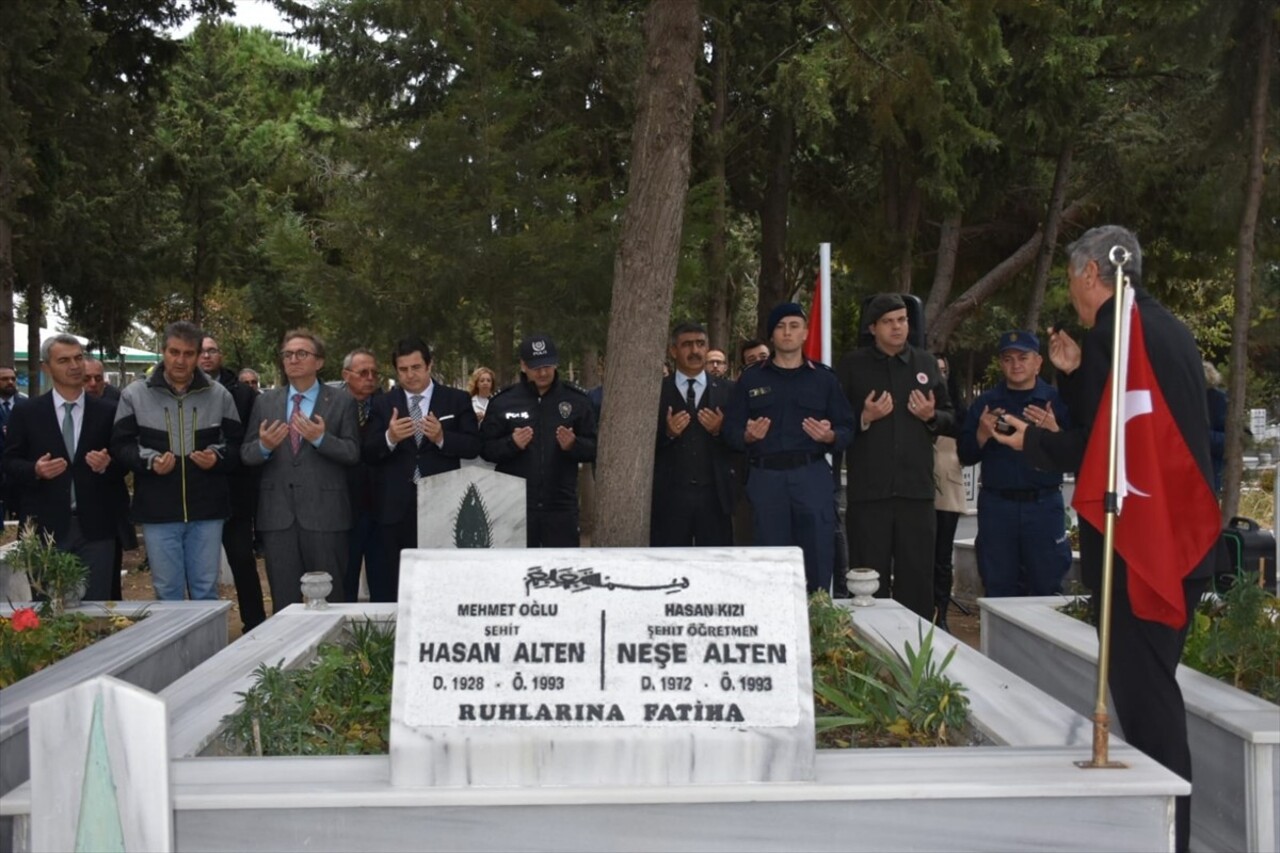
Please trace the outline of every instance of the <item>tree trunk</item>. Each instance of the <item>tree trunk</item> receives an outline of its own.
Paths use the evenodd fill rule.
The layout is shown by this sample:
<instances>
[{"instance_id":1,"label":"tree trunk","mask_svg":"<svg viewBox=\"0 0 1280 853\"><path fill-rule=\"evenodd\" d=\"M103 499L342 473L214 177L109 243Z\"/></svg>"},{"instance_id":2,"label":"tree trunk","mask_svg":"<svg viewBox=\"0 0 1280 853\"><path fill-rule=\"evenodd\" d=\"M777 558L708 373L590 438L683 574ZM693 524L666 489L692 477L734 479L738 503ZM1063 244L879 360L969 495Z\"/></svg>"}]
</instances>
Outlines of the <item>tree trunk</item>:
<instances>
[{"instance_id":1,"label":"tree trunk","mask_svg":"<svg viewBox=\"0 0 1280 853\"><path fill-rule=\"evenodd\" d=\"M922 194L913 182L907 193L905 203L901 209L902 217L897 224L897 237L900 247L899 259L894 274L896 290L901 293L911 293L913 275L915 238L918 227L919 217L922 204Z\"/></svg>"},{"instance_id":2,"label":"tree trunk","mask_svg":"<svg viewBox=\"0 0 1280 853\"><path fill-rule=\"evenodd\" d=\"M930 318L942 312L948 300L953 283L960 242L962 215L957 213L947 217L942 223L938 248L934 279L925 305L924 318L927 327Z\"/></svg>"},{"instance_id":3,"label":"tree trunk","mask_svg":"<svg viewBox=\"0 0 1280 853\"><path fill-rule=\"evenodd\" d=\"M508 299L495 298L493 302L494 307L491 323L493 339L493 356L491 369L495 371L497 388L504 387L516 379L513 364L513 356L515 352L514 329L514 321Z\"/></svg>"},{"instance_id":4,"label":"tree trunk","mask_svg":"<svg viewBox=\"0 0 1280 853\"><path fill-rule=\"evenodd\" d=\"M696 94L695 61L702 39L697 0L652 0L645 17L645 67L637 87L637 108L632 145L627 205L615 262L606 365L609 388L598 444L597 523L593 546L647 546L648 542L655 428L661 377L660 368L673 296L689 177L692 125Z\"/></svg>"},{"instance_id":5,"label":"tree trunk","mask_svg":"<svg viewBox=\"0 0 1280 853\"><path fill-rule=\"evenodd\" d=\"M15 280L12 249L12 224L8 216L0 215L0 316L0 365L9 366L14 365L14 352L15 348L13 314L13 289ZM10 210L9 200L12 187L9 168L5 165L0 165L0 210Z\"/></svg>"},{"instance_id":6,"label":"tree trunk","mask_svg":"<svg viewBox=\"0 0 1280 853\"><path fill-rule=\"evenodd\" d=\"M25 282L26 317L28 329L26 347L27 353L28 395L35 398L40 392L40 370L39 351L41 343L41 325L43 318L43 272L41 259L37 256L32 263L31 277Z\"/></svg>"},{"instance_id":7,"label":"tree trunk","mask_svg":"<svg viewBox=\"0 0 1280 853\"><path fill-rule=\"evenodd\" d=\"M1043 238L1043 232L1038 230L1007 258L972 285L939 315L928 323L928 339L934 349L941 351L946 349L950 337L964 320L978 307L1029 265L1035 257ZM1063 213L1062 218L1065 222L1074 219L1085 207L1087 200L1082 199L1073 203Z\"/></svg>"},{"instance_id":8,"label":"tree trunk","mask_svg":"<svg viewBox=\"0 0 1280 853\"><path fill-rule=\"evenodd\" d=\"M788 112L779 112L775 115L772 130L771 165L760 213L761 227L761 264L758 288L757 322L756 337L767 340L768 336L760 334L774 305L787 300L791 293L791 286L786 275L785 258L790 185L792 181L792 168L791 159L795 132L794 121Z\"/></svg>"},{"instance_id":9,"label":"tree trunk","mask_svg":"<svg viewBox=\"0 0 1280 853\"><path fill-rule=\"evenodd\" d=\"M727 267L727 186L724 124L728 108L727 82L728 52L727 26L718 24L713 29L712 71L714 108L710 116L708 153L713 189L713 202L711 216L711 229L706 252L708 275L710 283L707 316L710 347L723 349L727 352L732 343L733 290Z\"/></svg>"},{"instance_id":10,"label":"tree trunk","mask_svg":"<svg viewBox=\"0 0 1280 853\"><path fill-rule=\"evenodd\" d=\"M1059 227L1071 166L1073 149L1071 141L1065 141L1058 160L1044 228L1044 235L1037 258L1032 290L1022 328L1033 332L1038 329L1054 252L1057 244Z\"/></svg>"},{"instance_id":11,"label":"tree trunk","mask_svg":"<svg viewBox=\"0 0 1280 853\"><path fill-rule=\"evenodd\" d=\"M1234 517L1238 509L1243 466L1243 432L1245 421L1247 368L1256 229L1264 184L1264 147L1266 139L1267 112L1276 30L1274 20L1275 2L1258 4L1259 43L1257 75L1250 119L1250 144L1244 203L1238 234L1236 271L1234 291L1235 308L1232 323L1232 337L1228 386L1228 405L1222 511L1224 521Z\"/></svg>"}]
</instances>

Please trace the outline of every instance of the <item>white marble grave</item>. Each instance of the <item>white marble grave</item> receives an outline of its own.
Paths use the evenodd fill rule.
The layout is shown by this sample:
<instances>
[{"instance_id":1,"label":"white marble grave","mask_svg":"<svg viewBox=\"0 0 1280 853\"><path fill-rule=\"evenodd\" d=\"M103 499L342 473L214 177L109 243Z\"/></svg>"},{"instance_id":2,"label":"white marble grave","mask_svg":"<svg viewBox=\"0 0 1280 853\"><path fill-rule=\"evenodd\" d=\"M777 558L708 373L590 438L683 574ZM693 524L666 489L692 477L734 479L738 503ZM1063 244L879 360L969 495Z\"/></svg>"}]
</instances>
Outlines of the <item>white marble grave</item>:
<instances>
[{"instance_id":1,"label":"white marble grave","mask_svg":"<svg viewBox=\"0 0 1280 853\"><path fill-rule=\"evenodd\" d=\"M459 551L404 551L399 605L391 727L392 783L399 786L656 785L811 780L813 771L814 731L807 608L801 552L796 548L498 550L487 555L483 567Z\"/></svg>"},{"instance_id":2,"label":"white marble grave","mask_svg":"<svg viewBox=\"0 0 1280 853\"><path fill-rule=\"evenodd\" d=\"M173 851L173 821L170 800L166 707L164 701L146 691L109 676L100 676L31 705L31 838L33 850Z\"/></svg>"},{"instance_id":3,"label":"white marble grave","mask_svg":"<svg viewBox=\"0 0 1280 853\"><path fill-rule=\"evenodd\" d=\"M418 485L418 543L420 548L524 548L526 544L526 480L480 467L467 466L460 469L423 478Z\"/></svg>"}]
</instances>

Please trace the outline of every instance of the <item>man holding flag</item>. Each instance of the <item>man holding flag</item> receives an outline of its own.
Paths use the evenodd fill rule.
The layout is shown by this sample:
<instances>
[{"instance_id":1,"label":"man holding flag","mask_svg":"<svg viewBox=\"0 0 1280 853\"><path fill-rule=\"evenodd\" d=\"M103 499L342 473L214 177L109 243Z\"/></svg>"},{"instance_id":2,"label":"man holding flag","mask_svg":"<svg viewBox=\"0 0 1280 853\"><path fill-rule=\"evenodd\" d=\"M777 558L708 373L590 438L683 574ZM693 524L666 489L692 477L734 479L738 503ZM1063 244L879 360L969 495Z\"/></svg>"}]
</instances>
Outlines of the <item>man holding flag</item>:
<instances>
[{"instance_id":1,"label":"man holding flag","mask_svg":"<svg viewBox=\"0 0 1280 853\"><path fill-rule=\"evenodd\" d=\"M1175 675L1191 616L1212 572L1221 519L1212 491L1207 408L1200 354L1189 329L1141 289L1142 260L1139 242L1131 232L1115 225L1090 230L1068 248L1069 295L1083 325L1090 328L1080 345L1059 328L1050 337L1050 359L1059 370L1062 396L1081 426L1056 433L1010 418L1015 431L996 439L1026 453L1035 467L1079 472L1073 504L1081 517L1082 580L1095 593L1101 586L1104 555L1105 497L1110 438L1110 382L1121 382L1117 454L1115 548L1109 685L1125 740L1176 773L1191 779L1185 708ZM1179 797L1177 805L1177 850L1187 850L1190 831L1189 797ZM1119 247L1130 255L1123 269L1133 286L1117 296L1112 248ZM1111 343L1116 320L1122 321L1121 363L1113 379Z\"/></svg>"}]
</instances>

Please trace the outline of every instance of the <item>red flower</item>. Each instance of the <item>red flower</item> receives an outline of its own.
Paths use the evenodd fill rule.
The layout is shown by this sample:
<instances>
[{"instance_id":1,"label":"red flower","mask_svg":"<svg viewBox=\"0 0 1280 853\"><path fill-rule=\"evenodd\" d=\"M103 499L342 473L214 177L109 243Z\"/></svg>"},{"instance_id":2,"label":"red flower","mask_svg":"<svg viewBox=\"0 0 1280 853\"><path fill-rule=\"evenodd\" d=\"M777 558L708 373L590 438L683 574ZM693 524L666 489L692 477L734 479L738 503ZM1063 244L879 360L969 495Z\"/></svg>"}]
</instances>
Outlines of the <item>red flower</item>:
<instances>
[{"instance_id":1,"label":"red flower","mask_svg":"<svg viewBox=\"0 0 1280 853\"><path fill-rule=\"evenodd\" d=\"M10 620L14 631L19 632L31 629L37 629L40 625L40 620L35 610L31 608L21 608L15 610Z\"/></svg>"}]
</instances>

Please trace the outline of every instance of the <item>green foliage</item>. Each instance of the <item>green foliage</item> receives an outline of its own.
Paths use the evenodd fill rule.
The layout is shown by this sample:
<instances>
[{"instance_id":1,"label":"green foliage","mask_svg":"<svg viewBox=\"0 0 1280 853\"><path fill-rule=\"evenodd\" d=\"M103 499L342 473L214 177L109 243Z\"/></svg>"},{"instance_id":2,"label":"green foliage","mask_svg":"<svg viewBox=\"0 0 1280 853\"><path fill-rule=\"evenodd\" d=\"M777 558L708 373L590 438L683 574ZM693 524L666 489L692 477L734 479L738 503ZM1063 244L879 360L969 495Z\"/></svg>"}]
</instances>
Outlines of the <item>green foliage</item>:
<instances>
[{"instance_id":1,"label":"green foliage","mask_svg":"<svg viewBox=\"0 0 1280 853\"><path fill-rule=\"evenodd\" d=\"M1226 593L1217 599L1207 598L1195 612L1183 652L1182 663L1273 703L1280 704L1280 601L1259 584L1257 573L1242 573Z\"/></svg>"},{"instance_id":2,"label":"green foliage","mask_svg":"<svg viewBox=\"0 0 1280 853\"><path fill-rule=\"evenodd\" d=\"M345 642L321 644L313 661L302 669L286 670L281 666L259 665L252 688L242 694L244 702L240 709L224 719L223 741L232 751L261 755L329 755L384 754L388 747L394 648L394 629L369 622L351 624Z\"/></svg>"},{"instance_id":3,"label":"green foliage","mask_svg":"<svg viewBox=\"0 0 1280 853\"><path fill-rule=\"evenodd\" d=\"M19 609L10 617L0 617L0 688L7 687L116 632L132 625L137 620L122 616L104 618L78 613L67 613L36 615L30 610Z\"/></svg>"},{"instance_id":4,"label":"green foliage","mask_svg":"<svg viewBox=\"0 0 1280 853\"><path fill-rule=\"evenodd\" d=\"M19 541L6 558L9 565L18 570L25 572L34 595L45 601L41 608L58 615L66 607L79 603L88 580L88 567L78 556L58 548L52 535L42 534L29 519L20 534Z\"/></svg>"},{"instance_id":5,"label":"green foliage","mask_svg":"<svg viewBox=\"0 0 1280 853\"><path fill-rule=\"evenodd\" d=\"M824 592L810 597L810 630L814 680L816 722L820 743L825 746L904 744L946 744L960 733L967 718L968 702L962 687L943 675L955 653L954 648L937 661L933 628L921 635L916 648L906 643L900 656L856 635L848 612L835 606Z\"/></svg>"}]
</instances>

